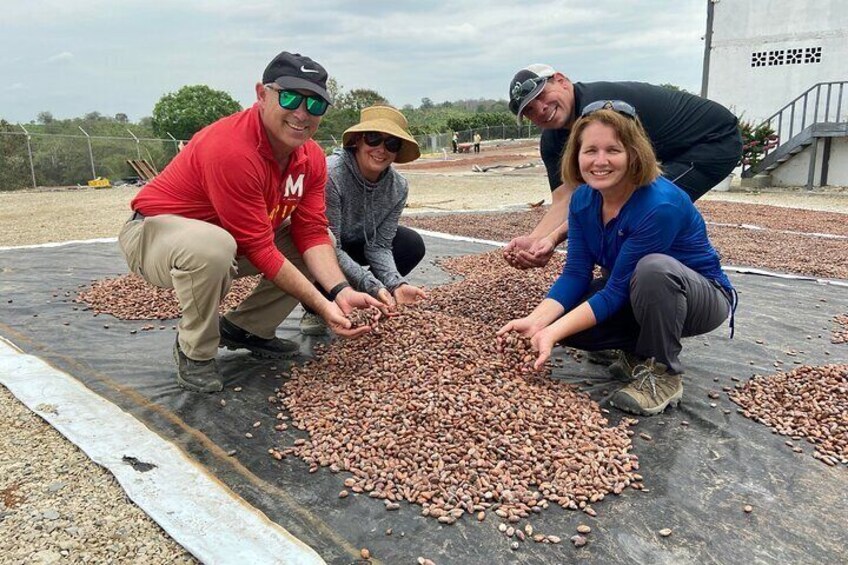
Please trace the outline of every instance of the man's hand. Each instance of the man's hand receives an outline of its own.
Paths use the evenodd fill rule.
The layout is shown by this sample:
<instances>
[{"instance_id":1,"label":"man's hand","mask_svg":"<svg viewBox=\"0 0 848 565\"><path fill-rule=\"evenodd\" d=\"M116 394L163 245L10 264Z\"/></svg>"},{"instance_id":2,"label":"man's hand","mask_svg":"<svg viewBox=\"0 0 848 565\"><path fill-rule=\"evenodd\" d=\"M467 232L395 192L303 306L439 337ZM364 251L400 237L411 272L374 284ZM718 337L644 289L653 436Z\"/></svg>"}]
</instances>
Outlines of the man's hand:
<instances>
[{"instance_id":1,"label":"man's hand","mask_svg":"<svg viewBox=\"0 0 848 565\"><path fill-rule=\"evenodd\" d=\"M359 292L350 287L346 287L335 297L335 302L344 314L347 315L355 309L366 309L372 307L377 308L382 314L388 314L388 309L387 305L365 293Z\"/></svg>"},{"instance_id":2,"label":"man's hand","mask_svg":"<svg viewBox=\"0 0 848 565\"><path fill-rule=\"evenodd\" d=\"M520 236L510 241L503 251L504 257L508 264L516 268L521 269L536 268L545 266L551 258L555 245L547 238L537 238L529 236Z\"/></svg>"},{"instance_id":3,"label":"man's hand","mask_svg":"<svg viewBox=\"0 0 848 565\"><path fill-rule=\"evenodd\" d=\"M326 307L320 314L322 318L330 329L336 334L345 338L356 338L360 337L371 330L371 326L361 326L357 328L352 328L352 324L340 307L334 302L326 301Z\"/></svg>"},{"instance_id":4,"label":"man's hand","mask_svg":"<svg viewBox=\"0 0 848 565\"><path fill-rule=\"evenodd\" d=\"M398 287L393 291L394 298L398 304L412 304L427 298L426 292L421 288L408 284L404 284Z\"/></svg>"}]
</instances>

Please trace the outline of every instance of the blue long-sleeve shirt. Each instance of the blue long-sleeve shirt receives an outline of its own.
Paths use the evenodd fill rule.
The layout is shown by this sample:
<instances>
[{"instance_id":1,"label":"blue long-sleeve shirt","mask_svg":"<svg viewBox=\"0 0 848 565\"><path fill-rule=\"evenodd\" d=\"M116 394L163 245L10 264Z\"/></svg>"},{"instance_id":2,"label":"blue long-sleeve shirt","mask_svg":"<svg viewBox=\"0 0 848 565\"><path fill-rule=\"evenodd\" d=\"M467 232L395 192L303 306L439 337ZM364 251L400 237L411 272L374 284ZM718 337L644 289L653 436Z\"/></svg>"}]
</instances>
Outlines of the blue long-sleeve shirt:
<instances>
[{"instance_id":1,"label":"blue long-sleeve shirt","mask_svg":"<svg viewBox=\"0 0 848 565\"><path fill-rule=\"evenodd\" d=\"M610 271L609 279L604 288L587 300L599 324L623 307L629 299L630 281L638 261L648 254L661 253L672 257L709 280L715 281L730 292L733 287L721 268L718 254L708 239L704 220L687 195L675 185L661 176L651 184L637 189L615 217L604 227L602 219L602 198L599 192L584 184L577 188L571 200L569 212L569 228L567 261L562 273L548 293L548 297L560 303L567 312L577 306L588 291L593 269L596 264Z\"/></svg>"}]
</instances>

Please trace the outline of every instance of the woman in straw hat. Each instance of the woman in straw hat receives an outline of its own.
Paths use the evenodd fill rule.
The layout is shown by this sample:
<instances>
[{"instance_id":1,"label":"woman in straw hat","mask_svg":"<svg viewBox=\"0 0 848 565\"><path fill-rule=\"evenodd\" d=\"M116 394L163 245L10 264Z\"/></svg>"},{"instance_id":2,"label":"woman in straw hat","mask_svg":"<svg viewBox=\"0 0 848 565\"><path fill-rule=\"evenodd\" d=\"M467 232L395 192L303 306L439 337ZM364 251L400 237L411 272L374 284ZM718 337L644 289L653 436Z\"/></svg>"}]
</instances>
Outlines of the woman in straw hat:
<instances>
[{"instance_id":1,"label":"woman in straw hat","mask_svg":"<svg viewBox=\"0 0 848 565\"><path fill-rule=\"evenodd\" d=\"M419 233L398 224L408 193L408 181L390 165L412 162L420 156L419 146L408 130L407 120L400 111L388 106L373 106L362 110L359 123L346 130L343 135L343 149L328 157L328 178L326 186L327 217L336 240L336 252L340 266L352 286L377 298L391 308L398 304L407 304L426 298L424 290L412 285L404 278L422 259L425 253L424 243ZM301 332L307 335L323 335L327 330L319 316L307 311L301 322Z\"/></svg>"}]
</instances>

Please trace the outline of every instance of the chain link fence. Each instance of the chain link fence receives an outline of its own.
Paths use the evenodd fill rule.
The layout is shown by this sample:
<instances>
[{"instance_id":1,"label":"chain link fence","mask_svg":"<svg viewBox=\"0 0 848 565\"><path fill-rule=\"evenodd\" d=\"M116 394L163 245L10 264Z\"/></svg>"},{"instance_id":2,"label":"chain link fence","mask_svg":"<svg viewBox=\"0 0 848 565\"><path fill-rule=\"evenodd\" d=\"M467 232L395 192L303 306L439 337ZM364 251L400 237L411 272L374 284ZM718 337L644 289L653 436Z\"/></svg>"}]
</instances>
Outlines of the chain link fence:
<instances>
[{"instance_id":1,"label":"chain link fence","mask_svg":"<svg viewBox=\"0 0 848 565\"><path fill-rule=\"evenodd\" d=\"M0 131L0 191L28 188L87 185L88 181L100 177L108 178L113 184L122 182L131 183L139 180L128 160L145 160L160 172L178 152L181 141L176 139L137 138L130 132L134 137L90 136L84 132L78 135L40 133L25 131ZM540 130L532 125L501 124L456 132L459 144L473 143L475 133L479 133L483 142L539 137ZM452 152L452 132L415 136L423 153ZM321 146L328 151L339 146L341 139L317 140Z\"/></svg>"},{"instance_id":2,"label":"chain link fence","mask_svg":"<svg viewBox=\"0 0 848 565\"><path fill-rule=\"evenodd\" d=\"M136 173L127 161L143 159L161 171L176 154L180 140L147 138L79 135L0 131L0 191L49 186L67 186L86 185L88 181L100 177L108 178L113 182L134 182L139 180Z\"/></svg>"}]
</instances>

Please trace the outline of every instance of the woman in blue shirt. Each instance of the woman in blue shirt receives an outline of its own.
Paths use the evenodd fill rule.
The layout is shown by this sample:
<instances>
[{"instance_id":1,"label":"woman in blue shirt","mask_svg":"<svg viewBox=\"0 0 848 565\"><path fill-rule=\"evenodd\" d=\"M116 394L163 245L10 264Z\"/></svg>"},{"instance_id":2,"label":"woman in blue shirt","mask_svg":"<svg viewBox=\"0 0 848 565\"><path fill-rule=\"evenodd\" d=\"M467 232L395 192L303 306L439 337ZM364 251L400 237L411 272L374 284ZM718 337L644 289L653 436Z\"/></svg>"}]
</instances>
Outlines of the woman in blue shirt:
<instances>
[{"instance_id":1,"label":"woman in blue shirt","mask_svg":"<svg viewBox=\"0 0 848 565\"><path fill-rule=\"evenodd\" d=\"M567 263L545 299L527 317L511 321L498 331L499 336L512 330L530 339L538 355L534 368L541 369L557 343L587 350L618 349L622 352L609 371L630 383L611 397L611 403L623 410L645 415L659 414L669 405L676 405L682 396L681 338L709 332L725 322L735 302L735 291L720 266L718 254L709 242L703 218L683 191L662 176L650 142L631 105L621 101L600 101L587 105L572 130L562 163L563 178L579 186L570 203ZM600 266L606 276L593 280L592 275L595 264Z\"/></svg>"}]
</instances>

